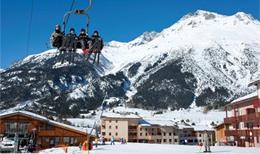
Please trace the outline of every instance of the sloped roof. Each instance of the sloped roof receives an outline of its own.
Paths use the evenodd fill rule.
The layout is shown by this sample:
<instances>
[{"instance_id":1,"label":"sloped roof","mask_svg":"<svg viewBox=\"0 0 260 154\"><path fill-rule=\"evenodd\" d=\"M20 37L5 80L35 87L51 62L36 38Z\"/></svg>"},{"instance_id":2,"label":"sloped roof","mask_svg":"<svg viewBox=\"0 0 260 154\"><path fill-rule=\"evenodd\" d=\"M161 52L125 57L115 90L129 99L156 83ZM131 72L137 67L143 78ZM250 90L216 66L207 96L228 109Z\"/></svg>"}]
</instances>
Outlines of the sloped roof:
<instances>
[{"instance_id":1,"label":"sloped roof","mask_svg":"<svg viewBox=\"0 0 260 154\"><path fill-rule=\"evenodd\" d=\"M176 126L176 122L175 122L171 120L154 119L143 119L139 121L139 124L142 126L149 126L153 125L168 126Z\"/></svg>"},{"instance_id":2,"label":"sloped roof","mask_svg":"<svg viewBox=\"0 0 260 154\"><path fill-rule=\"evenodd\" d=\"M260 79L250 82L248 86L250 86L260 84Z\"/></svg>"},{"instance_id":3,"label":"sloped roof","mask_svg":"<svg viewBox=\"0 0 260 154\"><path fill-rule=\"evenodd\" d=\"M19 114L20 115L22 115L35 119L46 122L49 124L61 127L67 129L74 131L76 131L80 133L85 135L87 134L87 130L86 130L76 127L62 123L52 120L49 119L45 117L31 112L25 111L8 111L10 112L5 112L0 114L0 117L6 117Z\"/></svg>"},{"instance_id":4,"label":"sloped roof","mask_svg":"<svg viewBox=\"0 0 260 154\"><path fill-rule=\"evenodd\" d=\"M106 112L104 113L103 113L102 117L117 118L130 118L137 119L142 118L140 116L133 114L123 114L110 112Z\"/></svg>"},{"instance_id":5,"label":"sloped roof","mask_svg":"<svg viewBox=\"0 0 260 154\"><path fill-rule=\"evenodd\" d=\"M231 102L231 104L232 104L246 100L259 96L257 95L257 91L254 92L249 94L242 97L236 99Z\"/></svg>"}]
</instances>

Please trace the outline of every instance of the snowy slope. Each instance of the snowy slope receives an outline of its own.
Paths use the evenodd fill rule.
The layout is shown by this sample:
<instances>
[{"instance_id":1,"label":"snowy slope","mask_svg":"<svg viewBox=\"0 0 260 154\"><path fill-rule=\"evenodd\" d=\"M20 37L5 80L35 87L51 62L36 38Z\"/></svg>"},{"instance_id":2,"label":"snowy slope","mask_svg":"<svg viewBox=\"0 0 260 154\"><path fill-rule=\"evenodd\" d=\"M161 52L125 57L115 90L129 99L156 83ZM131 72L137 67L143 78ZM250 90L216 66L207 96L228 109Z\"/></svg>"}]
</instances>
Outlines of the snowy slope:
<instances>
[{"instance_id":1,"label":"snowy slope","mask_svg":"<svg viewBox=\"0 0 260 154\"><path fill-rule=\"evenodd\" d=\"M93 150L88 153L92 154L145 154L143 153L152 154L172 154L170 153L179 154L188 154L203 153L203 149L199 146L176 145L158 144L133 143L129 143L123 145L119 144L113 145L109 145L99 146ZM211 149L212 153L231 154L255 154L260 153L260 149L258 148L249 148L226 146L212 146ZM38 152L41 154L64 154L64 150L61 148L54 148L45 150ZM68 148L68 152L69 154L73 154L75 153L80 154L87 153L86 151L80 151L78 147L70 147Z\"/></svg>"}]
</instances>

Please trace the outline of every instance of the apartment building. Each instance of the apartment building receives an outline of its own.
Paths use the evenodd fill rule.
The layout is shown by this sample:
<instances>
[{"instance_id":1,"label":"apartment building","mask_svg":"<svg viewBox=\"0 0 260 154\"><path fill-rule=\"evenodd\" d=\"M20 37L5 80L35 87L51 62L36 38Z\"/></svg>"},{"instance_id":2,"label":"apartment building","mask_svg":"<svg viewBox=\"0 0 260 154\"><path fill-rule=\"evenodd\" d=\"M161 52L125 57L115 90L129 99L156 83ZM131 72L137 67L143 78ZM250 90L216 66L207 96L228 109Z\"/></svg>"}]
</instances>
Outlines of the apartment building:
<instances>
[{"instance_id":1,"label":"apartment building","mask_svg":"<svg viewBox=\"0 0 260 154\"><path fill-rule=\"evenodd\" d=\"M178 128L179 132L178 130L179 142L180 144L191 145L197 144L196 143L196 137L195 133L196 134L193 127L192 126L185 123L186 122L180 122L182 123L178 123L178 126L179 130Z\"/></svg>"},{"instance_id":2,"label":"apartment building","mask_svg":"<svg viewBox=\"0 0 260 154\"><path fill-rule=\"evenodd\" d=\"M205 139L205 133L207 133L209 142L210 145L214 145L215 143L215 130L213 128L209 128L204 125L196 125L195 127L194 125L194 130L196 139L194 141L195 144L200 144L205 142L204 137Z\"/></svg>"},{"instance_id":3,"label":"apartment building","mask_svg":"<svg viewBox=\"0 0 260 154\"><path fill-rule=\"evenodd\" d=\"M260 80L248 84L251 86L255 85L258 89L256 91L250 94L243 97L241 97L233 101L229 104L226 107L226 118L224 119L224 123L226 128L225 133L227 142L232 143L238 146L242 146L249 147L256 146L260 147ZM229 116L227 111L231 111L231 113Z\"/></svg>"},{"instance_id":4,"label":"apartment building","mask_svg":"<svg viewBox=\"0 0 260 154\"><path fill-rule=\"evenodd\" d=\"M121 137L122 138L126 139L126 141L131 142L137 142L137 131L139 120L142 118L138 116L133 114L128 114L122 115L124 114L108 113L104 113L102 117L101 118L101 133L104 138L108 141L110 141L113 136L116 141L120 141Z\"/></svg>"},{"instance_id":5,"label":"apartment building","mask_svg":"<svg viewBox=\"0 0 260 154\"><path fill-rule=\"evenodd\" d=\"M106 113L101 117L101 130L102 136L107 140L105 141L110 141L113 136L116 141L118 141L122 138L126 139L127 142L152 143L163 144L181 144L194 145L199 143L199 141L203 142L202 135L199 134L204 133L204 129L210 131L212 144L215 142L214 130L210 130L205 127L201 130L195 130L194 127L184 122L177 122L169 120L148 119L144 119L136 115L130 114Z\"/></svg>"},{"instance_id":6,"label":"apartment building","mask_svg":"<svg viewBox=\"0 0 260 154\"><path fill-rule=\"evenodd\" d=\"M138 138L138 142L145 143L151 143L170 144L178 144L179 142L178 131L178 127L177 127L175 122L168 120L157 120L141 119L143 120L139 121Z\"/></svg>"}]
</instances>

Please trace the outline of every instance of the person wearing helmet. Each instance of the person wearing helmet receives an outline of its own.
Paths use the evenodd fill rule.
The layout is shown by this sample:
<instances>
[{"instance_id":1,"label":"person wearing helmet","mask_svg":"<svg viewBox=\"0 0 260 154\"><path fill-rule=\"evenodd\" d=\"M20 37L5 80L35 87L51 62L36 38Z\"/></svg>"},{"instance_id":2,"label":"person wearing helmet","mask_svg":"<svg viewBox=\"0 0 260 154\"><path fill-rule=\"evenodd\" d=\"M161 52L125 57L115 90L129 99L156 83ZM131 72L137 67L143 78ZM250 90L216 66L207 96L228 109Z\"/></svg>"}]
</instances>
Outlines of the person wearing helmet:
<instances>
[{"instance_id":1,"label":"person wearing helmet","mask_svg":"<svg viewBox=\"0 0 260 154\"><path fill-rule=\"evenodd\" d=\"M99 64L99 60L101 52L102 48L103 50L104 45L103 40L100 36L98 31L97 30L95 31L94 32L92 36L92 45L90 49L90 53L94 52L92 53L94 53L94 57L93 64L95 63L96 59L97 56L97 64ZM89 54L88 59L90 56Z\"/></svg>"},{"instance_id":2,"label":"person wearing helmet","mask_svg":"<svg viewBox=\"0 0 260 154\"><path fill-rule=\"evenodd\" d=\"M69 52L69 63L75 62L74 61L74 55L76 51L77 44L77 40L78 40L77 36L75 32L75 29L73 28L71 28L69 33L66 35L65 40L62 46L62 50L66 52L66 51ZM61 58L61 63L65 62L64 61L64 55L62 59Z\"/></svg>"},{"instance_id":3,"label":"person wearing helmet","mask_svg":"<svg viewBox=\"0 0 260 154\"><path fill-rule=\"evenodd\" d=\"M55 27L55 31L52 33L51 38L50 37L52 47L55 47L59 49L62 45L64 37L63 33L61 31L61 27L58 23Z\"/></svg>"},{"instance_id":4,"label":"person wearing helmet","mask_svg":"<svg viewBox=\"0 0 260 154\"><path fill-rule=\"evenodd\" d=\"M80 33L78 37L79 43L78 43L82 50L83 50L83 54L86 58L86 56L89 52L89 46L91 41L91 37L90 39L85 30L85 29L82 28Z\"/></svg>"}]
</instances>

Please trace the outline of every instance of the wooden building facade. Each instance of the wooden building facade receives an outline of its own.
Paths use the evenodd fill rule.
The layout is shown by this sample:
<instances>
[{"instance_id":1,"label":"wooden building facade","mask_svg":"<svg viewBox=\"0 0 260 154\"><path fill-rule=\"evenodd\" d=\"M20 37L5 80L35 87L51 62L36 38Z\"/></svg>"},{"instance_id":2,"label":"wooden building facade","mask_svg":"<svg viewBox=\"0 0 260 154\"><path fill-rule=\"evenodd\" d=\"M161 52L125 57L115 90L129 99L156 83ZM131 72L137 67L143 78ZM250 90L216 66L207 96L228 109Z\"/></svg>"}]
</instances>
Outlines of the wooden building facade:
<instances>
[{"instance_id":1,"label":"wooden building facade","mask_svg":"<svg viewBox=\"0 0 260 154\"><path fill-rule=\"evenodd\" d=\"M33 113L25 111L15 111L10 113L0 114L0 135L3 137L12 138L10 139L18 138L20 146L28 145L31 141L37 150L49 148L56 147L63 145L72 145L77 146L85 141L90 137L92 141L95 136L89 136L86 131L80 129L72 126L54 121Z\"/></svg>"}]
</instances>

